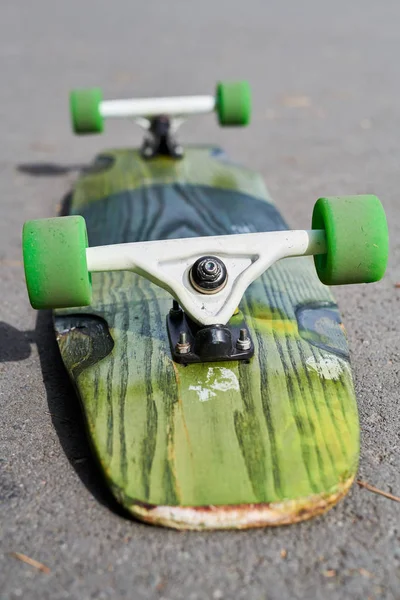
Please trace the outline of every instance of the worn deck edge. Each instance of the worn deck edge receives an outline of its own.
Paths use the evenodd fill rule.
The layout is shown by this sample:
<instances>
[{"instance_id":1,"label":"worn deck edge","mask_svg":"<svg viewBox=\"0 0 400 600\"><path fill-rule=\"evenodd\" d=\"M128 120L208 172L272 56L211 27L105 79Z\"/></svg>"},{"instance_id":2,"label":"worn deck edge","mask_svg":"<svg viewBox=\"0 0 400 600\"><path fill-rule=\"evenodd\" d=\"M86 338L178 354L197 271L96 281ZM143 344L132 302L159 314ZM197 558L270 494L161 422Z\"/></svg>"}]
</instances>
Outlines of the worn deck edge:
<instances>
[{"instance_id":1,"label":"worn deck edge","mask_svg":"<svg viewBox=\"0 0 400 600\"><path fill-rule=\"evenodd\" d=\"M136 518L148 524L159 525L180 530L199 530L247 529L254 528L287 525L310 519L326 512L339 502L348 492L354 481L356 475L353 475L346 480L339 484L335 492L318 494L307 497L276 503L244 504L236 505L204 506L172 506L147 504L133 500L131 504L124 502L125 508Z\"/></svg>"}]
</instances>

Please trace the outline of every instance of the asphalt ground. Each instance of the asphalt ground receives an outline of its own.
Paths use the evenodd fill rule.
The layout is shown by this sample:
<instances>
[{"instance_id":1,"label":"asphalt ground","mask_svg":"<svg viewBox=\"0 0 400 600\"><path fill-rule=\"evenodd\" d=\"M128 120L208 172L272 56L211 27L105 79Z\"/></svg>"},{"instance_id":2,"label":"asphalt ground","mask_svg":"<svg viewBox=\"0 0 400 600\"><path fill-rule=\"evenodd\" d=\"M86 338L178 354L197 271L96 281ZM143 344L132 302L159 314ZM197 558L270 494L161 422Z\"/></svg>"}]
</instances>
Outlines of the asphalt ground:
<instances>
[{"instance_id":1,"label":"asphalt ground","mask_svg":"<svg viewBox=\"0 0 400 600\"><path fill-rule=\"evenodd\" d=\"M71 87L101 85L108 97L212 93L216 80L248 78L255 94L252 126L244 130L219 130L212 116L193 119L182 129L182 142L217 142L236 160L261 172L283 213L293 227L308 228L313 202L321 195L377 193L386 207L391 237L390 263L385 279L377 284L339 288L336 292L348 333L359 406L362 433L359 478L385 491L400 495L399 383L400 233L399 189L400 135L400 82L398 60L400 53L400 5L396 0L276 1L255 0L139 2L86 0L19 2L3 0L0 7L0 286L0 599L144 599L171 600L400 599L400 504L355 485L346 499L327 515L295 526L246 532L184 533L142 525L121 515L102 484L88 448L78 402L64 372L51 329L50 314L32 311L25 291L20 246L21 228L24 220L54 215L80 169L104 148L139 144L141 133L127 122L110 122L105 136L77 139L70 133L67 95ZM12 553L24 554L46 565L45 572L17 559Z\"/></svg>"}]
</instances>

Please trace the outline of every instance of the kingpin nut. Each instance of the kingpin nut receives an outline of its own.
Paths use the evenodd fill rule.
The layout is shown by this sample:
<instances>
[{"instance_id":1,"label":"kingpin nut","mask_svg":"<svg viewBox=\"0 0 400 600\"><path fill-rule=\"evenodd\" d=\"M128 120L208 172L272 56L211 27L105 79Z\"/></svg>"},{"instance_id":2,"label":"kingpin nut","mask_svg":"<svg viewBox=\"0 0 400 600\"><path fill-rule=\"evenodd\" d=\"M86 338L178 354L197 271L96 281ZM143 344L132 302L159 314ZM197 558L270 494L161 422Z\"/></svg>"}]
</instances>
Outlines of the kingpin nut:
<instances>
[{"instance_id":1,"label":"kingpin nut","mask_svg":"<svg viewBox=\"0 0 400 600\"><path fill-rule=\"evenodd\" d=\"M226 285L227 279L227 270L225 264L218 258L214 256L205 256L198 259L193 265L190 271L190 279L191 283L196 290L205 294L214 294L221 290Z\"/></svg>"}]
</instances>

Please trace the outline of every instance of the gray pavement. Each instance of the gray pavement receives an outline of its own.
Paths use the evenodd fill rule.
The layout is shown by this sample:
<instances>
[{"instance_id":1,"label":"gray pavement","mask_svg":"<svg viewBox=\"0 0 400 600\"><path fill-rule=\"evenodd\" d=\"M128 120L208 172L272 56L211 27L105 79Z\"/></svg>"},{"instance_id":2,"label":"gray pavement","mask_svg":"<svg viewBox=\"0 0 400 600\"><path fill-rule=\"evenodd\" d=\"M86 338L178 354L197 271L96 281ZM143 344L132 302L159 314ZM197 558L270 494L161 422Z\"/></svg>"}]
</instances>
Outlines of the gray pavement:
<instances>
[{"instance_id":1,"label":"gray pavement","mask_svg":"<svg viewBox=\"0 0 400 600\"><path fill-rule=\"evenodd\" d=\"M77 175L77 169L105 147L138 144L141 134L126 122L111 123L105 136L75 139L69 129L67 99L70 87L101 84L109 97L212 92L216 79L249 78L254 90L254 119L249 130L219 130L211 117L194 119L181 131L183 140L221 143L234 158L261 171L292 226L307 228L314 200L321 195L370 192L380 195L388 214L391 237L391 260L384 282L368 286L350 286L336 291L348 330L357 389L362 431L362 447L359 477L384 490L400 495L399 383L400 325L400 245L399 176L400 150L399 3L395 0L278 1L254 0L144 2L85 0L19 2L3 0L0 7L0 190L2 210L0 224L0 600L121 599L193 600L218 599L274 600L297 599L400 599L400 504L354 486L347 499L325 516L296 526L247 532L183 533L149 527L121 516L101 483L87 445L78 403L62 368L51 329L49 313L36 314L28 304L21 265L20 234L23 220L52 215ZM47 574L16 559L12 553L21 552L47 565Z\"/></svg>"}]
</instances>

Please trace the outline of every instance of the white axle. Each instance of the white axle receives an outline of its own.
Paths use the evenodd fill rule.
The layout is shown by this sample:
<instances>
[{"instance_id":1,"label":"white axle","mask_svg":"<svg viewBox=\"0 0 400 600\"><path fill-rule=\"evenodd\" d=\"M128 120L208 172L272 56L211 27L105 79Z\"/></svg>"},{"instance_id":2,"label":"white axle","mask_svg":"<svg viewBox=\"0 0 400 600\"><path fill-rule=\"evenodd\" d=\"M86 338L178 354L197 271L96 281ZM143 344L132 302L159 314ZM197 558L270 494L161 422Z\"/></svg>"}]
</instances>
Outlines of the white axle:
<instances>
[{"instance_id":1,"label":"white axle","mask_svg":"<svg viewBox=\"0 0 400 600\"><path fill-rule=\"evenodd\" d=\"M86 253L88 271L93 272L127 270L135 272L170 292L180 303L186 312L197 322L204 325L225 324L233 314L248 286L274 263L282 258L326 253L326 236L323 230L292 230L208 237L175 239L92 247L87 248ZM195 290L190 282L189 273L194 262L199 258L206 255L212 255L221 259L225 264L228 274L227 283L221 291L211 295L201 293Z\"/></svg>"},{"instance_id":2,"label":"white axle","mask_svg":"<svg viewBox=\"0 0 400 600\"><path fill-rule=\"evenodd\" d=\"M214 111L216 102L214 96L208 95L206 96L169 97L161 98L150 98L102 101L99 107L100 114L105 118L112 117L130 117L134 118L141 117L149 118L161 115L180 116L209 113Z\"/></svg>"}]
</instances>

